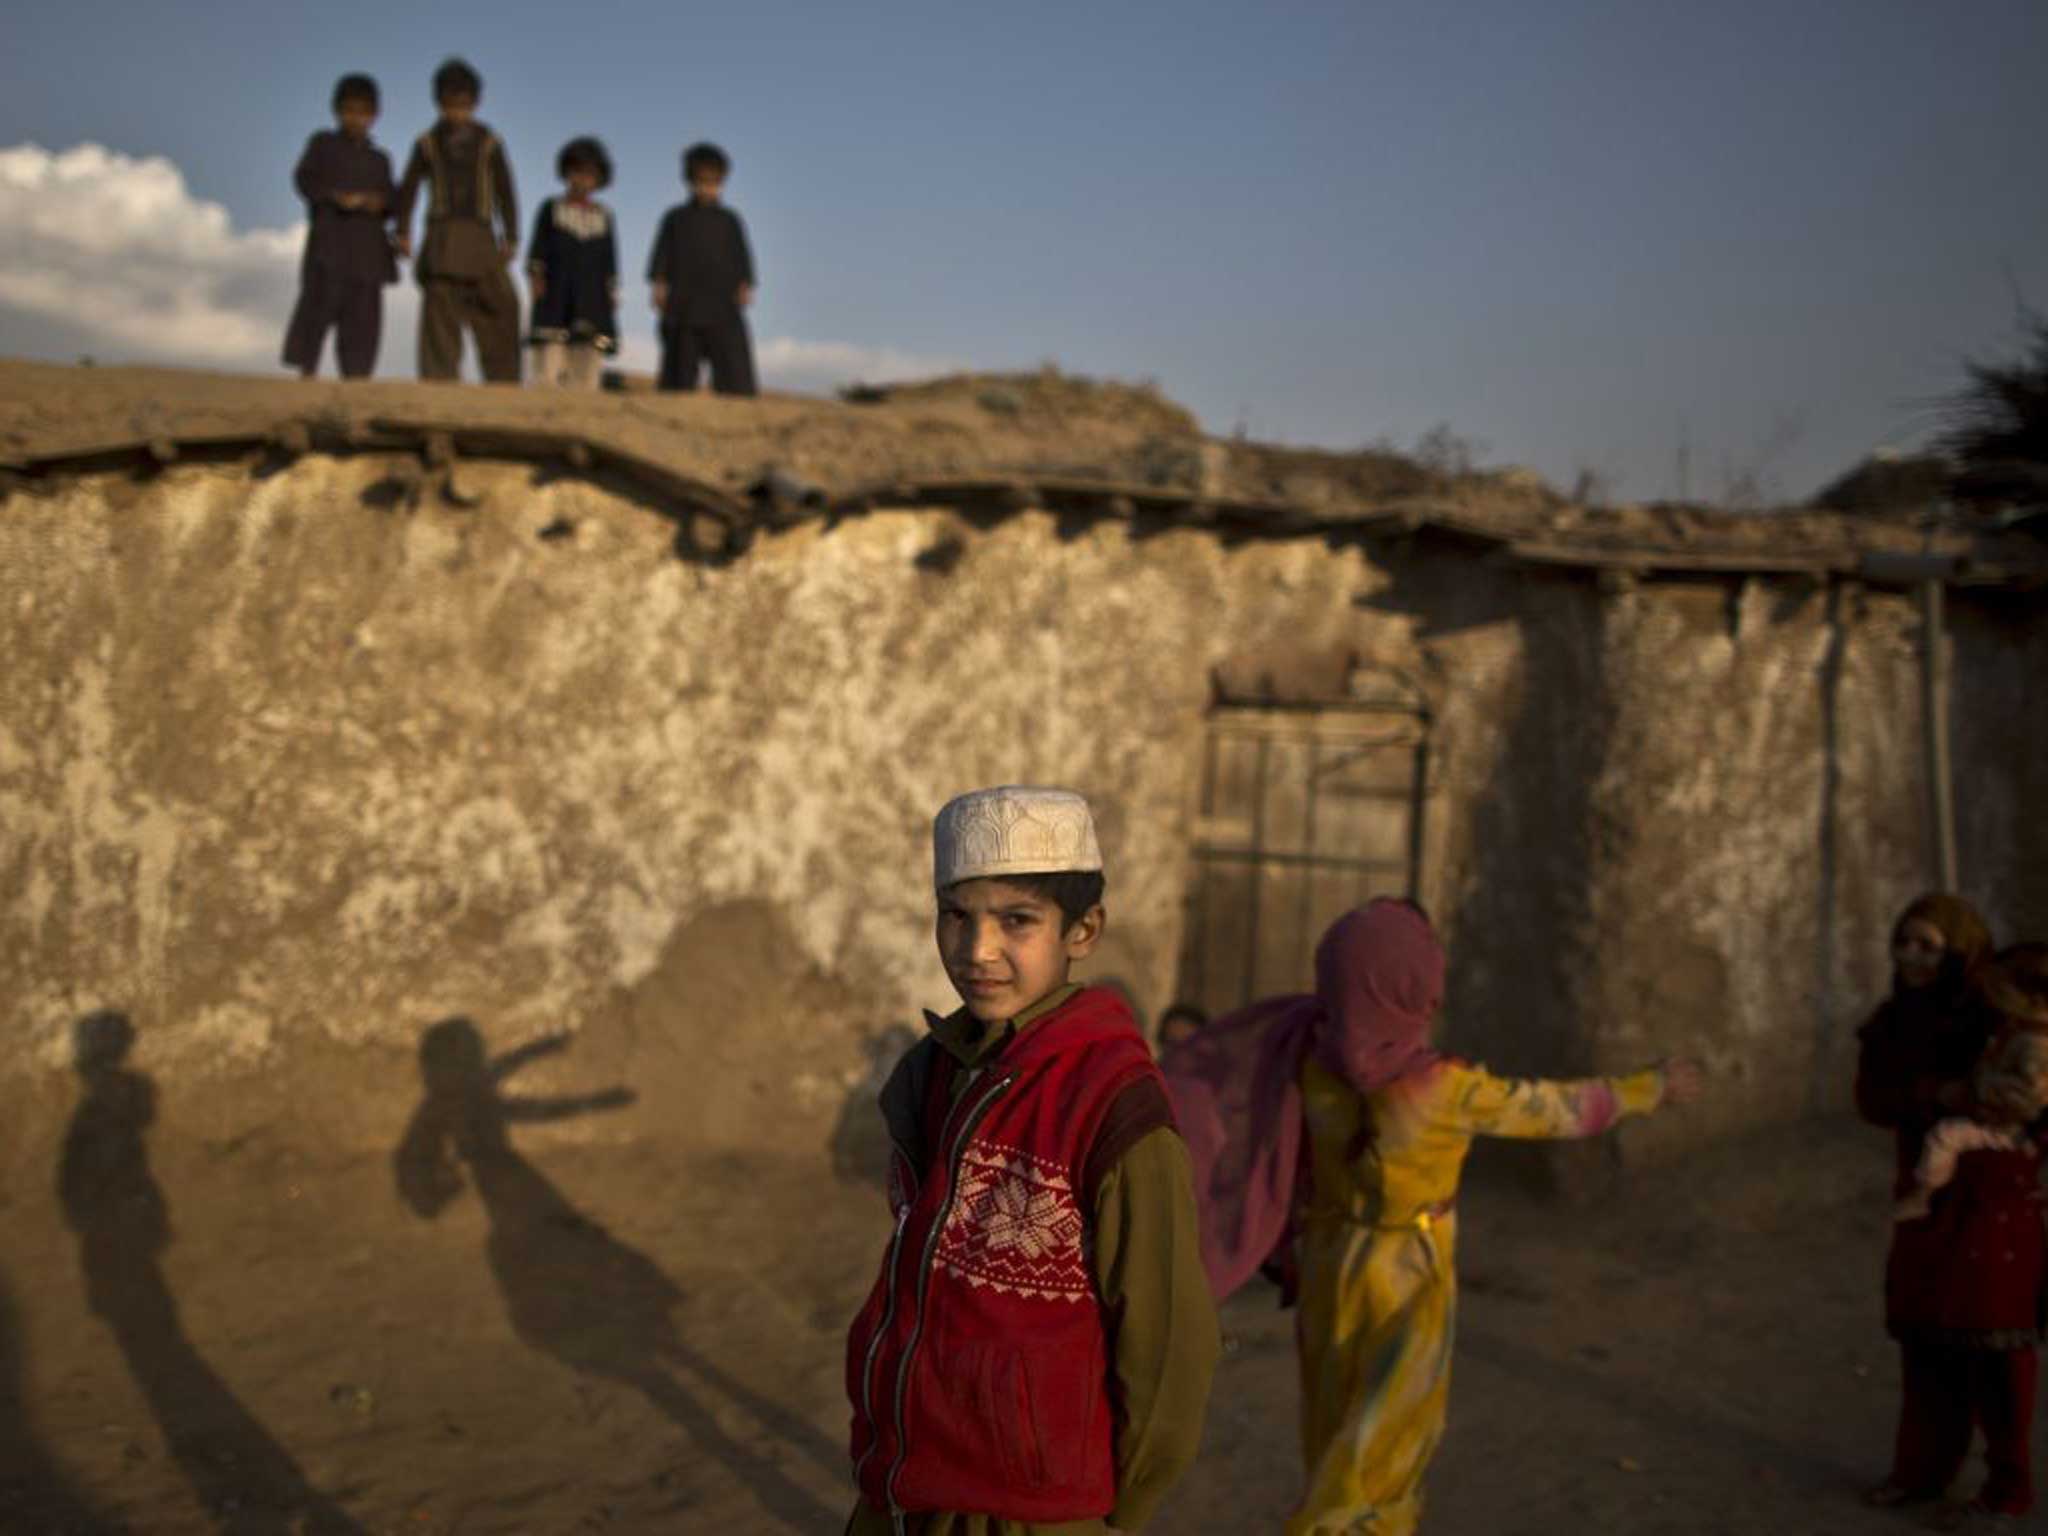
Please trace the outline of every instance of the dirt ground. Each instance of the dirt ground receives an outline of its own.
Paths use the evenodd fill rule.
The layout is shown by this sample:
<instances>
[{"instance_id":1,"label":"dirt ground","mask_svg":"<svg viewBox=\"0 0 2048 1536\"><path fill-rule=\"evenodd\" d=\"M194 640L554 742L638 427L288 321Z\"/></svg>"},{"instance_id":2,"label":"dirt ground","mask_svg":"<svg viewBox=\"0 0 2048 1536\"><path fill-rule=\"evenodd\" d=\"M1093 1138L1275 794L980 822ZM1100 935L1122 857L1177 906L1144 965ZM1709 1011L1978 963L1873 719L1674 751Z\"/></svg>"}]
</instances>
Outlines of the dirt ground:
<instances>
[{"instance_id":1,"label":"dirt ground","mask_svg":"<svg viewBox=\"0 0 2048 1536\"><path fill-rule=\"evenodd\" d=\"M121 1072L82 1096L44 1183L25 1162L0 1197L0 1530L12 1533L554 1533L632 1531L838 1532L847 1505L839 1344L885 1236L879 1191L814 1154L683 1161L655 1141L575 1145L478 1082L420 1110L392 1156L321 1163L260 1139L227 1145L171 1137L181 1115L139 1073ZM1451 1434L1434 1474L1429 1530L1440 1532L1857 1532L1912 1528L1912 1518L1863 1511L1855 1492L1884 1466L1896 1368L1876 1320L1887 1160L1882 1140L1843 1122L1773 1135L1667 1175L1631 1174L1597 1207L1538 1204L1508 1158L1480 1156L1464 1203L1463 1298ZM1152 1530L1208 1536L1272 1530L1295 1490L1292 1324L1263 1292L1234 1300L1203 1460Z\"/></svg>"}]
</instances>

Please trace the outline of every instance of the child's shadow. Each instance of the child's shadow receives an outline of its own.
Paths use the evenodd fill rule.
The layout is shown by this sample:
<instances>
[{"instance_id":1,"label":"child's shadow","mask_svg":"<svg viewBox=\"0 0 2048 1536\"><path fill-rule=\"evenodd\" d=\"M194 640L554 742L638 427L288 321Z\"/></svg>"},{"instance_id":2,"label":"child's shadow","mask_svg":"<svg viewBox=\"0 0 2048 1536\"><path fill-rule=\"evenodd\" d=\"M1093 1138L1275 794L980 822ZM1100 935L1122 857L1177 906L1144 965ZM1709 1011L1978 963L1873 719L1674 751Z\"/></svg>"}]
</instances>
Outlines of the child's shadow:
<instances>
[{"instance_id":1,"label":"child's shadow","mask_svg":"<svg viewBox=\"0 0 2048 1536\"><path fill-rule=\"evenodd\" d=\"M130 1528L96 1512L69 1482L52 1454L35 1438L25 1399L23 1336L9 1290L0 1283L0 1530L63 1533L68 1536L126 1536Z\"/></svg>"},{"instance_id":2,"label":"child's shadow","mask_svg":"<svg viewBox=\"0 0 2048 1536\"><path fill-rule=\"evenodd\" d=\"M533 1099L505 1095L499 1086L523 1065L567 1048L566 1037L543 1037L491 1060L475 1024L455 1017L430 1027L419 1048L424 1096L395 1155L400 1197L420 1216L434 1218L461 1192L464 1166L490 1219L486 1255L516 1333L523 1342L575 1369L632 1386L690 1435L705 1452L737 1473L768 1510L793 1527L809 1530L844 1518L785 1474L770 1455L736 1440L679 1375L746 1410L771 1444L799 1446L837 1482L846 1479L845 1459L811 1424L734 1380L680 1342L671 1314L684 1295L654 1262L586 1217L509 1143L510 1125L563 1119L626 1106L635 1096L623 1087L576 1097Z\"/></svg>"},{"instance_id":3,"label":"child's shadow","mask_svg":"<svg viewBox=\"0 0 2048 1536\"><path fill-rule=\"evenodd\" d=\"M59 1171L59 1195L69 1224L77 1234L89 1305L110 1331L178 1467L221 1531L246 1536L282 1536L287 1530L360 1534L360 1527L328 1496L313 1487L291 1456L236 1395L189 1338L160 1259L174 1238L167 1201L150 1168L146 1136L157 1115L157 1092L150 1077L126 1065L135 1033L126 1015L101 1010L74 1025L75 1064L87 1088L67 1130Z\"/></svg>"}]
</instances>

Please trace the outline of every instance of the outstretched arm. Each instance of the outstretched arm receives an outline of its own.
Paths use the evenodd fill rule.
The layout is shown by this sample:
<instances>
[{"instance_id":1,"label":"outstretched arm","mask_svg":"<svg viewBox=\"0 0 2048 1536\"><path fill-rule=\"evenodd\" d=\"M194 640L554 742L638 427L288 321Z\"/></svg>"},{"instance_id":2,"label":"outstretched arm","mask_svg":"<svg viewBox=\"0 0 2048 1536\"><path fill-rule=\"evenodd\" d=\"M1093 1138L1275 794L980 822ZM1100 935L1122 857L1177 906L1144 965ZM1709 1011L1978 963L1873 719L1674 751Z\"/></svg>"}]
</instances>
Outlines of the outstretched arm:
<instances>
[{"instance_id":1,"label":"outstretched arm","mask_svg":"<svg viewBox=\"0 0 2048 1536\"><path fill-rule=\"evenodd\" d=\"M588 1095L534 1099L502 1096L498 1102L507 1120L520 1123L550 1122L578 1117L585 1114L626 1107L636 1101L637 1095L625 1088L616 1088Z\"/></svg>"},{"instance_id":2,"label":"outstretched arm","mask_svg":"<svg viewBox=\"0 0 2048 1536\"><path fill-rule=\"evenodd\" d=\"M1459 1075L1443 1111L1470 1134L1519 1139L1577 1139L1599 1135L1626 1117L1648 1114L1688 1094L1671 1092L1675 1082L1688 1089L1697 1083L1697 1068L1675 1063L1672 1068L1653 1068L1621 1077L1568 1080L1502 1078L1475 1067L1455 1067Z\"/></svg>"}]
</instances>

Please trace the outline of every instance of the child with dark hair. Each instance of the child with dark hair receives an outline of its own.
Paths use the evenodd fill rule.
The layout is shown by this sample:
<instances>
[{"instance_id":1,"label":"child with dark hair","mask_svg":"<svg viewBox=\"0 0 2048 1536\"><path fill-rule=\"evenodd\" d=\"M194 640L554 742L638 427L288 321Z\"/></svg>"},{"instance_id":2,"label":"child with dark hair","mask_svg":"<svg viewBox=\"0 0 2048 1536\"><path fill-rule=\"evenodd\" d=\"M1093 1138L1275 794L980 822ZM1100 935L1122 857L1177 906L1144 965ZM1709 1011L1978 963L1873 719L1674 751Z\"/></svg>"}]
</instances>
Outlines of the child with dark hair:
<instances>
[{"instance_id":1,"label":"child with dark hair","mask_svg":"<svg viewBox=\"0 0 2048 1536\"><path fill-rule=\"evenodd\" d=\"M702 363L709 361L714 392L748 396L757 393L751 345L743 313L756 292L754 267L742 220L720 201L731 161L715 144L698 143L683 154L683 176L692 193L690 201L670 209L661 225L647 266L653 304L660 318L662 344L661 389L694 390Z\"/></svg>"},{"instance_id":2,"label":"child with dark hair","mask_svg":"<svg viewBox=\"0 0 2048 1536\"><path fill-rule=\"evenodd\" d=\"M422 184L430 191L424 240L414 273L423 290L419 343L419 374L425 380L453 380L459 375L463 329L471 331L485 381L517 383L520 375L519 300L505 269L515 254L518 222L514 183L502 141L474 116L483 89L480 77L466 62L450 59L435 72L433 86L439 121L418 139L397 194L395 216L401 254L411 255L411 214Z\"/></svg>"},{"instance_id":3,"label":"child with dark hair","mask_svg":"<svg viewBox=\"0 0 2048 1536\"><path fill-rule=\"evenodd\" d=\"M613 169L604 145L593 137L580 137L569 142L559 153L556 168L567 194L544 200L538 210L528 253L528 277L532 300L530 343L536 350L534 383L594 389L601 383L602 359L616 350L618 270L613 213L592 195L610 183Z\"/></svg>"},{"instance_id":4,"label":"child with dark hair","mask_svg":"<svg viewBox=\"0 0 2048 1536\"><path fill-rule=\"evenodd\" d=\"M2048 1091L2048 946L2024 943L1999 952L1972 972L1965 1006L1973 1016L1973 1034L1989 1041L1946 1117L1928 1131L1915 1183L1902 1203L1900 1234L1919 1244L1920 1264L1894 1275L1894 1330L1905 1344L1906 1404L1902 1413L1892 1478L1870 1496L1880 1505L1939 1499L1960 1474L1976 1431L1982 1432L1988 1477L1971 1501L1952 1510L1953 1524L1999 1524L2027 1516L2034 1499L2030 1449L2044 1304L2048 1295L2048 1236L2044 1236L2040 1184L2045 1128L2040 1116Z\"/></svg>"},{"instance_id":5,"label":"child with dark hair","mask_svg":"<svg viewBox=\"0 0 2048 1536\"><path fill-rule=\"evenodd\" d=\"M1192 1002L1180 1001L1169 1006L1161 1015L1157 1030L1159 1047L1163 1053L1193 1038L1207 1022L1207 1014Z\"/></svg>"},{"instance_id":6,"label":"child with dark hair","mask_svg":"<svg viewBox=\"0 0 2048 1536\"><path fill-rule=\"evenodd\" d=\"M1854 1100L1862 1119L1893 1133L1893 1198L1907 1201L1917 1184L1929 1136L1944 1119L1964 1113L1971 1101L1971 1079L1991 1033L1983 1011L1971 1003L1971 978L1992 957L1992 935L1982 915L1967 901L1950 893L1928 892L1901 911L1891 932L1892 983L1889 994L1860 1029ZM1956 1397L1967 1394L1966 1355L1947 1347L1939 1330L1939 1292L1948 1269L1950 1235L1935 1221L1896 1222L1886 1261L1884 1284L1885 1328L1899 1346L1901 1395L1890 1474L1865 1495L1873 1505L1888 1506L1938 1499L1961 1464L1962 1451L1950 1458L1944 1427Z\"/></svg>"},{"instance_id":7,"label":"child with dark hair","mask_svg":"<svg viewBox=\"0 0 2048 1536\"><path fill-rule=\"evenodd\" d=\"M308 207L309 232L302 260L300 294L286 333L282 360L308 378L315 376L328 330L335 330L338 368L344 378L364 378L374 370L381 332L382 288L397 276L388 227L393 190L391 160L369 137L379 111L379 89L369 76L351 73L338 82L331 101L337 128L313 133L295 170L294 183Z\"/></svg>"},{"instance_id":8,"label":"child with dark hair","mask_svg":"<svg viewBox=\"0 0 2048 1536\"><path fill-rule=\"evenodd\" d=\"M1195 1455L1221 1335L1202 1275L1189 1163L1158 1070L1127 1006L1112 988L1075 985L1069 968L1093 952L1104 928L1102 862L1086 800L1070 791L1009 785L960 796L943 807L933 827L939 958L965 1006L945 1019L927 1014L928 1036L903 1057L880 1095L891 1147L889 1197L897 1219L879 1277L848 1338L847 1384L854 1410L851 1454L860 1495L848 1536L1071 1536L1141 1528Z\"/></svg>"}]
</instances>

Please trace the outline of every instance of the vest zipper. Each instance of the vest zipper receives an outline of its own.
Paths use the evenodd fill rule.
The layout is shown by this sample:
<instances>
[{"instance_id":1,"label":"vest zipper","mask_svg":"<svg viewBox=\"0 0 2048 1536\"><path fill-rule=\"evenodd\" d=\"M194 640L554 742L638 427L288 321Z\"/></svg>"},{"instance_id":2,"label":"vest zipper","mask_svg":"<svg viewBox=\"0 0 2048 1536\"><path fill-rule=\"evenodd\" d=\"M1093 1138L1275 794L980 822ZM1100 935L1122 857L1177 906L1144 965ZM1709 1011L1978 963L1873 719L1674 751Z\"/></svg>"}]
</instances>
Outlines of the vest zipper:
<instances>
[{"instance_id":1,"label":"vest zipper","mask_svg":"<svg viewBox=\"0 0 2048 1536\"><path fill-rule=\"evenodd\" d=\"M870 1445L855 1463L854 1476L857 1485L868 1460L880 1444L880 1426L875 1418L873 1399L873 1380L877 1358L892 1326L896 1307L896 1269L903 1238L914 1200L914 1196L906 1199L898 1213L885 1264L886 1288L885 1308L865 1355L862 1376L862 1409L874 1432Z\"/></svg>"},{"instance_id":2,"label":"vest zipper","mask_svg":"<svg viewBox=\"0 0 2048 1536\"><path fill-rule=\"evenodd\" d=\"M904 1512L896 1504L893 1485L907 1459L907 1425L905 1416L908 1376L922 1333L927 1285L934 1255L957 1194L957 1166L966 1142L993 1104L1014 1079L1014 1072L997 1077L966 1114L948 1147L943 1166L947 1188L924 1245L917 1277L915 1314L898 1373L893 1402L898 1440L897 1451L884 1480L883 1491L900 1531Z\"/></svg>"}]
</instances>

